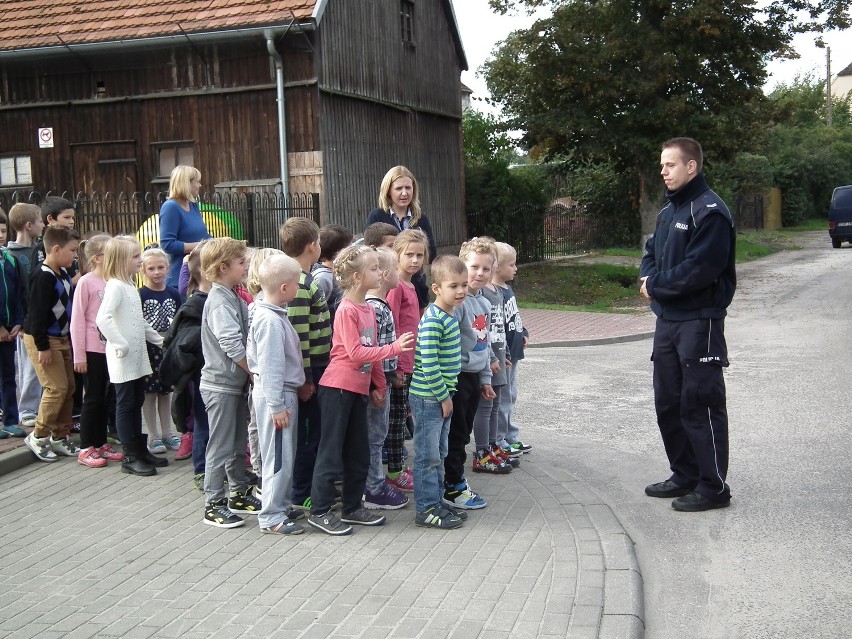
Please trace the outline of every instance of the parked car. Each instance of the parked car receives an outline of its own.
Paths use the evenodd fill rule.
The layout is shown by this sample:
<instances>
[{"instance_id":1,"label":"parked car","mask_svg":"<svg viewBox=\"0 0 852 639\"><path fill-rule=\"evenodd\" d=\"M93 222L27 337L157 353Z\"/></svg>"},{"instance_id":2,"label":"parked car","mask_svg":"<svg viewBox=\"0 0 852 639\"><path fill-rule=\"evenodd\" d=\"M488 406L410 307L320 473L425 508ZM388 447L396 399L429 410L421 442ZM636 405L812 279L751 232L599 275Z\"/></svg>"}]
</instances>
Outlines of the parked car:
<instances>
[{"instance_id":1,"label":"parked car","mask_svg":"<svg viewBox=\"0 0 852 639\"><path fill-rule=\"evenodd\" d=\"M829 234L834 248L840 248L842 242L847 241L852 243L852 185L838 187L834 189L828 214Z\"/></svg>"}]
</instances>

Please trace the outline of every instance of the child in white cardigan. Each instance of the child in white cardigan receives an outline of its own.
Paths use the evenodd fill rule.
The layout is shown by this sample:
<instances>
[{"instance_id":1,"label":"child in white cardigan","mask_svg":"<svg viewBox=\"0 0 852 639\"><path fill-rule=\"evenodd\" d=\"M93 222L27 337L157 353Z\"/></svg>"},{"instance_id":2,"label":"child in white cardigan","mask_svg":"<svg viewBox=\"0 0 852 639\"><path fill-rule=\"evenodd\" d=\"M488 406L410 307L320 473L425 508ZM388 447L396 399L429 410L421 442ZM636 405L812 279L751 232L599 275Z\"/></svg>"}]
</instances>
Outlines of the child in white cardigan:
<instances>
[{"instance_id":1,"label":"child in white cardigan","mask_svg":"<svg viewBox=\"0 0 852 639\"><path fill-rule=\"evenodd\" d=\"M141 247L134 237L117 235L107 243L104 252L103 276L106 283L104 297L95 322L106 340L105 349L110 380L114 384L116 393L116 426L125 454L121 470L126 473L147 476L156 474L156 467L168 465L167 459L154 457L147 449L147 437L142 434L142 407L145 396L145 377L152 373L145 341L161 346L164 339L144 320L140 296L133 284L133 278L139 270L141 262Z\"/></svg>"}]
</instances>

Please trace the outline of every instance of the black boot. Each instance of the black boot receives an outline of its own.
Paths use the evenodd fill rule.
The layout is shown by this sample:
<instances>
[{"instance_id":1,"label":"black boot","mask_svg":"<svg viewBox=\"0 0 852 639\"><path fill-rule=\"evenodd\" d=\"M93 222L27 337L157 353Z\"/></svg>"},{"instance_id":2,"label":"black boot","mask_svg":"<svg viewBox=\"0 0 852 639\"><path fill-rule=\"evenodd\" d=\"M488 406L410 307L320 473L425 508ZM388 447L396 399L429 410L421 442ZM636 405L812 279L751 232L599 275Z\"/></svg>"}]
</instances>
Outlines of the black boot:
<instances>
[{"instance_id":1,"label":"black boot","mask_svg":"<svg viewBox=\"0 0 852 639\"><path fill-rule=\"evenodd\" d=\"M141 435L139 440L139 458L151 465L155 467L166 467L169 463L167 459L163 457L157 457L150 452L147 447L148 435Z\"/></svg>"},{"instance_id":2,"label":"black boot","mask_svg":"<svg viewBox=\"0 0 852 639\"><path fill-rule=\"evenodd\" d=\"M122 472L135 475L146 476L152 476L157 474L156 468L152 465L146 462L139 454L139 442L137 441L130 445L124 445L124 458L122 462Z\"/></svg>"}]
</instances>

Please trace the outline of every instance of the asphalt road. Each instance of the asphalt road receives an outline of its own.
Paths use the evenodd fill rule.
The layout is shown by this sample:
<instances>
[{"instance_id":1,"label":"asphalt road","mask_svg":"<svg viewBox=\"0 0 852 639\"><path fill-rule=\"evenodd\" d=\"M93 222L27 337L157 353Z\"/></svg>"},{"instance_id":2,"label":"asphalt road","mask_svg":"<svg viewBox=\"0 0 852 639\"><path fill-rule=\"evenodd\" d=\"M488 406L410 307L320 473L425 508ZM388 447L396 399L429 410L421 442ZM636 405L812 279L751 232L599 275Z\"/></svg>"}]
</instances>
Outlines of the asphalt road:
<instances>
[{"instance_id":1,"label":"asphalt road","mask_svg":"<svg viewBox=\"0 0 852 639\"><path fill-rule=\"evenodd\" d=\"M729 509L704 513L677 513L667 501L645 497L642 487L669 474L653 411L649 341L578 348L534 349L520 367L519 423L529 425L522 435L538 445L534 454L586 481L611 506L634 541L645 583L646 635L649 639L764 637L852 637L852 534L849 517L852 500L852 450L850 446L848 338L852 332L852 248L832 249L826 232L801 235L803 250L782 252L739 268L740 283L726 326L731 366L726 374L731 443L730 483L734 502Z\"/></svg>"}]
</instances>

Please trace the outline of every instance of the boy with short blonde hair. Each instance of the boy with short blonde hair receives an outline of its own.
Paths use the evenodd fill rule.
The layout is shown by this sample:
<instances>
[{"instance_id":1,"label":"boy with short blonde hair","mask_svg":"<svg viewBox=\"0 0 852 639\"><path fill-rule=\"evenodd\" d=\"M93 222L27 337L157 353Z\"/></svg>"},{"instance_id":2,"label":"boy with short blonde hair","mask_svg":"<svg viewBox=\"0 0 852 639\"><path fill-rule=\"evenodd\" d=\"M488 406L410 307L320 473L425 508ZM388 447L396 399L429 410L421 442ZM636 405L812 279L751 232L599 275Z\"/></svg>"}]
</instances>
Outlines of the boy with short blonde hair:
<instances>
[{"instance_id":1,"label":"boy with short blonde hair","mask_svg":"<svg viewBox=\"0 0 852 639\"><path fill-rule=\"evenodd\" d=\"M287 535L303 533L303 527L290 519L293 462L296 450L298 430L296 426L298 405L297 389L304 384L301 349L298 335L288 320L284 308L295 296L298 290L301 267L294 259L284 255L273 255L264 260L258 270L258 281L263 292L262 299L256 299L247 344L247 360L254 379L252 398L256 418L262 462L263 503L257 519L262 533Z\"/></svg>"},{"instance_id":2,"label":"boy with short blonde hair","mask_svg":"<svg viewBox=\"0 0 852 639\"><path fill-rule=\"evenodd\" d=\"M235 513L258 514L261 502L252 495L244 463L247 442L249 370L246 357L246 344L248 328L248 310L246 304L232 289L245 278L247 270L245 242L226 237L208 240L201 249L201 271L212 284L202 315L201 336L204 360L199 387L207 412L210 432L206 452L204 484L205 502L204 523L221 528L239 527L245 522ZM230 499L224 485L226 477L231 493Z\"/></svg>"}]
</instances>

